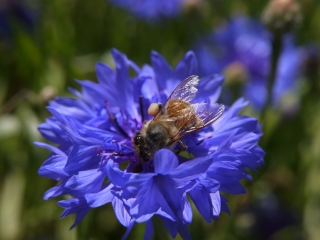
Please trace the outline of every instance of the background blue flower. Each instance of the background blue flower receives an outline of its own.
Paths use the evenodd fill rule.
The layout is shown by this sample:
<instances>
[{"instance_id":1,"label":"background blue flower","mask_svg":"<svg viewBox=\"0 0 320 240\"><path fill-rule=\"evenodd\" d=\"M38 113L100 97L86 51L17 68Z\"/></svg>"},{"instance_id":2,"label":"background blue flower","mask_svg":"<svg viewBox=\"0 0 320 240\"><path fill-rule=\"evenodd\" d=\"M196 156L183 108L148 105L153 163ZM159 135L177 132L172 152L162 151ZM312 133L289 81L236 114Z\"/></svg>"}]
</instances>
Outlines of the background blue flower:
<instances>
[{"instance_id":1,"label":"background blue flower","mask_svg":"<svg viewBox=\"0 0 320 240\"><path fill-rule=\"evenodd\" d=\"M30 7L25 1L17 1L15 0L9 1L6 0L1 3L0 14L0 38L6 38L9 43L13 39L13 35L19 30L18 25L25 31L33 32L34 28L37 23L39 17L39 13L34 7Z\"/></svg>"},{"instance_id":2,"label":"background blue flower","mask_svg":"<svg viewBox=\"0 0 320 240\"><path fill-rule=\"evenodd\" d=\"M222 99L229 102L243 94L252 104L257 109L261 110L265 105L267 98L267 86L271 64L271 54L272 50L271 41L272 37L270 34L259 21L252 20L243 16L239 16L232 19L215 30L208 36L204 37L195 44L195 52L199 60L199 69L201 74L205 75L223 71L226 75L228 85L223 93ZM272 102L274 106L278 105L283 97L287 94L297 92L300 86L297 80L301 75L302 65L303 50L295 46L292 36L286 36L283 40L283 47L277 69L276 78L273 89ZM232 86L241 89L241 93L236 93L232 90Z\"/></svg>"},{"instance_id":3,"label":"background blue flower","mask_svg":"<svg viewBox=\"0 0 320 240\"><path fill-rule=\"evenodd\" d=\"M148 20L159 20L164 17L170 17L174 16L178 14L182 11L182 5L185 0L166 0L162 1L144 0L110 0L112 4L119 6L126 9L130 12L139 17Z\"/></svg>"}]
</instances>

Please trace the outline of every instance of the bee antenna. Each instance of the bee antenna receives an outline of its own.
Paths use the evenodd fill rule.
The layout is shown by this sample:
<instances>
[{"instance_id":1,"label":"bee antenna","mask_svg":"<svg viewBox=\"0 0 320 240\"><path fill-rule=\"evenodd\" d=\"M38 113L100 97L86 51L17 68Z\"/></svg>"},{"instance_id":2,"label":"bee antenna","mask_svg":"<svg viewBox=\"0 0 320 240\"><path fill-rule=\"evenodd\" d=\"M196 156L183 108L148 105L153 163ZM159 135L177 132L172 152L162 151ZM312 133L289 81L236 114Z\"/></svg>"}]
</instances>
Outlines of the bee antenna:
<instances>
[{"instance_id":1,"label":"bee antenna","mask_svg":"<svg viewBox=\"0 0 320 240\"><path fill-rule=\"evenodd\" d=\"M114 115L110 110L110 109L109 105L107 101L105 101L106 108L107 110L108 116L111 122L113 122L115 126L120 133L127 138L131 138L130 137L122 128L119 124L117 119Z\"/></svg>"},{"instance_id":2,"label":"bee antenna","mask_svg":"<svg viewBox=\"0 0 320 240\"><path fill-rule=\"evenodd\" d=\"M144 122L145 118L143 108L144 110L143 105L143 97L144 96L140 95L139 100L139 105L140 111L142 122Z\"/></svg>"}]
</instances>

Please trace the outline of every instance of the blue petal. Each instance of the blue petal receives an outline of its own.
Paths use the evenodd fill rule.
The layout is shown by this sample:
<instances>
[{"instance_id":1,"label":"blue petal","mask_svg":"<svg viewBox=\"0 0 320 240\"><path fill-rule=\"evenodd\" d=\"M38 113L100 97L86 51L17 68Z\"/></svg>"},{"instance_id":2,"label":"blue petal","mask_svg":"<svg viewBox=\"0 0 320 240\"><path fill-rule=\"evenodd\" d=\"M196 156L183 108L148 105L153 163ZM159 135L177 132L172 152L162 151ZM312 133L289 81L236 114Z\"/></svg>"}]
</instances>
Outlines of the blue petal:
<instances>
[{"instance_id":1,"label":"blue petal","mask_svg":"<svg viewBox=\"0 0 320 240\"><path fill-rule=\"evenodd\" d=\"M202 185L198 185L190 191L188 193L190 196L195 205L199 212L205 220L209 223L211 222L210 207L211 207L210 204L209 200L208 193L207 189Z\"/></svg>"},{"instance_id":2,"label":"blue petal","mask_svg":"<svg viewBox=\"0 0 320 240\"><path fill-rule=\"evenodd\" d=\"M283 95L291 91L295 91L299 86L298 82L295 80L301 75L302 67L303 52L301 48L296 48L291 35L287 35L283 40L283 50L281 54L278 62L278 66L276 76L276 80L273 89L273 105L278 104L281 99Z\"/></svg>"},{"instance_id":3,"label":"blue petal","mask_svg":"<svg viewBox=\"0 0 320 240\"><path fill-rule=\"evenodd\" d=\"M184 195L181 201L182 216L184 221L189 224L190 223L192 222L192 209L189 201L188 200Z\"/></svg>"},{"instance_id":4,"label":"blue petal","mask_svg":"<svg viewBox=\"0 0 320 240\"><path fill-rule=\"evenodd\" d=\"M57 120L57 122L60 127L65 133L72 142L76 144L83 145L101 145L101 144L105 138L112 138L116 140L120 140L124 139L120 135L100 129L83 125L75 119L70 118L72 117L65 116L61 114L54 109L50 107L47 107L50 112L54 115Z\"/></svg>"},{"instance_id":5,"label":"blue petal","mask_svg":"<svg viewBox=\"0 0 320 240\"><path fill-rule=\"evenodd\" d=\"M214 162L210 167L207 172L208 177L212 178L218 181L222 184L222 183L237 182L241 180L244 176L242 172L237 168L232 165L232 162Z\"/></svg>"},{"instance_id":6,"label":"blue petal","mask_svg":"<svg viewBox=\"0 0 320 240\"><path fill-rule=\"evenodd\" d=\"M61 180L69 176L63 169L66 163L67 159L67 155L59 149L44 143L36 142L34 144L40 147L46 148L50 150L56 154L52 154L42 165L38 171L39 175L45 177L51 178L52 179Z\"/></svg>"},{"instance_id":7,"label":"blue petal","mask_svg":"<svg viewBox=\"0 0 320 240\"><path fill-rule=\"evenodd\" d=\"M249 103L242 98L239 98L231 107L226 110L223 114L217 121L213 123L213 126L215 130L218 130L224 127L225 126L229 126L225 123L227 122L231 119L237 116L240 111Z\"/></svg>"},{"instance_id":8,"label":"blue petal","mask_svg":"<svg viewBox=\"0 0 320 240\"><path fill-rule=\"evenodd\" d=\"M162 221L163 222L166 229L169 233L173 239L175 239L178 231L178 225L176 221L173 221L167 218L160 216L159 217Z\"/></svg>"},{"instance_id":9,"label":"blue petal","mask_svg":"<svg viewBox=\"0 0 320 240\"><path fill-rule=\"evenodd\" d=\"M77 174L79 175L74 175L66 182L65 187L69 194L73 195L74 196L83 196L88 193L91 193L100 191L103 182L107 174L103 171L99 171L96 169L92 169L94 170L81 171Z\"/></svg>"},{"instance_id":10,"label":"blue petal","mask_svg":"<svg viewBox=\"0 0 320 240\"><path fill-rule=\"evenodd\" d=\"M224 81L224 77L221 75L217 74L214 74L203 77L202 76L198 86L199 92L194 100L194 102L202 102L207 101L208 98L210 104L216 103L220 95L223 81Z\"/></svg>"},{"instance_id":11,"label":"blue petal","mask_svg":"<svg viewBox=\"0 0 320 240\"><path fill-rule=\"evenodd\" d=\"M69 174L64 170L64 166L65 166L67 160L66 156L54 155L52 155L44 162L38 171L38 174L43 177L49 178L57 180L61 180L69 176Z\"/></svg>"},{"instance_id":12,"label":"blue petal","mask_svg":"<svg viewBox=\"0 0 320 240\"><path fill-rule=\"evenodd\" d=\"M191 236L186 224L180 223L178 223L178 229L179 233L182 238L182 239L187 240L191 240Z\"/></svg>"},{"instance_id":13,"label":"blue petal","mask_svg":"<svg viewBox=\"0 0 320 240\"><path fill-rule=\"evenodd\" d=\"M170 219L173 220L175 219L175 215L169 206L167 201L162 194L158 187L156 183L152 181L148 181L145 185L141 187L141 191L132 205L130 210L130 214L135 217L137 222L143 222L148 220L155 214L157 214Z\"/></svg>"},{"instance_id":14,"label":"blue petal","mask_svg":"<svg viewBox=\"0 0 320 240\"><path fill-rule=\"evenodd\" d=\"M145 231L145 232L143 240L150 240L152 237L154 233L154 229L153 224L151 220L149 220L146 222Z\"/></svg>"},{"instance_id":15,"label":"blue petal","mask_svg":"<svg viewBox=\"0 0 320 240\"><path fill-rule=\"evenodd\" d=\"M239 149L238 151L232 152L241 162L241 163L247 167L248 167L253 170L255 170L255 168L260 167L264 165L264 162L262 158L265 155L260 156L256 154L255 154L251 151Z\"/></svg>"},{"instance_id":16,"label":"blue petal","mask_svg":"<svg viewBox=\"0 0 320 240\"><path fill-rule=\"evenodd\" d=\"M242 194L246 193L246 191L243 186L239 183L234 182L234 183L221 184L221 186L220 190L225 193L230 194L239 195L237 194Z\"/></svg>"},{"instance_id":17,"label":"blue petal","mask_svg":"<svg viewBox=\"0 0 320 240\"><path fill-rule=\"evenodd\" d=\"M158 53L154 51L152 51L151 56L152 65L155 73L155 77L158 85L158 89L161 91L165 90L166 88L166 81L171 77L173 72L172 69L166 60Z\"/></svg>"},{"instance_id":18,"label":"blue petal","mask_svg":"<svg viewBox=\"0 0 320 240\"><path fill-rule=\"evenodd\" d=\"M60 196L64 194L66 194L65 190L62 183L61 185L60 183L60 185L53 187L46 191L44 195L44 200L47 200L55 197Z\"/></svg>"},{"instance_id":19,"label":"blue petal","mask_svg":"<svg viewBox=\"0 0 320 240\"><path fill-rule=\"evenodd\" d=\"M229 149L226 150L228 151L217 151L214 155L214 162L221 162L229 165L234 167L238 167L242 164L241 163L237 157L237 156L233 153L237 151L232 151Z\"/></svg>"},{"instance_id":20,"label":"blue petal","mask_svg":"<svg viewBox=\"0 0 320 240\"><path fill-rule=\"evenodd\" d=\"M178 159L174 153L170 150L166 149L160 149L154 156L154 169L156 174L168 174L168 173L178 167Z\"/></svg>"},{"instance_id":21,"label":"blue petal","mask_svg":"<svg viewBox=\"0 0 320 240\"><path fill-rule=\"evenodd\" d=\"M112 55L115 62L117 73L116 71L116 76L115 89L110 89L110 94L114 94L114 98L110 102L110 107L117 107L126 111L131 117L136 119L140 119L137 109L134 103L133 95L133 85L132 81L129 76L128 60L127 60L126 56L115 49L112 49ZM121 96L121 98L118 97Z\"/></svg>"},{"instance_id":22,"label":"blue petal","mask_svg":"<svg viewBox=\"0 0 320 240\"><path fill-rule=\"evenodd\" d=\"M180 203L181 205L180 201L182 200L184 192L184 189L178 187L175 182L174 180L167 176L160 176L162 175L154 177L154 183L161 194L166 200L166 201L170 206L173 210L175 212L181 208Z\"/></svg>"},{"instance_id":23,"label":"blue petal","mask_svg":"<svg viewBox=\"0 0 320 240\"><path fill-rule=\"evenodd\" d=\"M47 118L45 123L40 124L38 127L39 132L41 133L43 137L47 139L51 142L59 144L63 144L65 145L70 144L70 141L66 134L63 132L56 122L57 121L53 118L55 117L50 117L48 118Z\"/></svg>"},{"instance_id":24,"label":"blue petal","mask_svg":"<svg viewBox=\"0 0 320 240\"><path fill-rule=\"evenodd\" d=\"M208 191L213 192L214 192L218 191L220 187L220 183L214 179L208 177L207 174L205 174L196 179L197 184L193 186L195 188L199 187L198 185L200 185L200 188L205 187Z\"/></svg>"},{"instance_id":25,"label":"blue petal","mask_svg":"<svg viewBox=\"0 0 320 240\"><path fill-rule=\"evenodd\" d=\"M100 155L99 157L98 155L98 151L94 149L97 148L101 147L101 145L93 145L89 146L79 145L74 145L70 153L69 152L68 160L64 169L66 172L71 173L77 173L81 170L86 169L98 168L98 165L101 159Z\"/></svg>"},{"instance_id":26,"label":"blue petal","mask_svg":"<svg viewBox=\"0 0 320 240\"><path fill-rule=\"evenodd\" d=\"M82 87L82 93L84 97L91 105L91 106L95 106L100 107L105 105L106 97L106 90L99 84L89 81L81 80L83 81L77 80L76 80Z\"/></svg>"},{"instance_id":27,"label":"blue petal","mask_svg":"<svg viewBox=\"0 0 320 240\"><path fill-rule=\"evenodd\" d=\"M112 203L116 216L119 221L123 226L130 227L130 226L134 221L133 217L128 213L126 208L122 200L116 197L115 196L112 202Z\"/></svg>"},{"instance_id":28,"label":"blue petal","mask_svg":"<svg viewBox=\"0 0 320 240\"><path fill-rule=\"evenodd\" d=\"M34 144L40 147L49 149L50 150L54 153L58 155L65 156L67 156L64 152L57 148L48 144L40 142L34 142Z\"/></svg>"},{"instance_id":29,"label":"blue petal","mask_svg":"<svg viewBox=\"0 0 320 240\"><path fill-rule=\"evenodd\" d=\"M212 161L211 155L206 157L200 158L196 158L190 161L181 164L174 170L169 174L177 183L180 186L187 182L197 178L206 172L208 168L211 165Z\"/></svg>"},{"instance_id":30,"label":"blue petal","mask_svg":"<svg viewBox=\"0 0 320 240\"><path fill-rule=\"evenodd\" d=\"M134 222L130 222L130 223L127 228L127 230L123 237L122 236L121 240L125 240L128 236L132 229L135 223Z\"/></svg>"},{"instance_id":31,"label":"blue petal","mask_svg":"<svg viewBox=\"0 0 320 240\"><path fill-rule=\"evenodd\" d=\"M96 66L96 72L99 83L106 88L115 83L115 79L116 75L114 70L110 67L107 65L103 63L97 63Z\"/></svg>"},{"instance_id":32,"label":"blue petal","mask_svg":"<svg viewBox=\"0 0 320 240\"><path fill-rule=\"evenodd\" d=\"M70 98L62 98L58 97L54 99L56 100L54 101L50 101L50 106L56 109L62 114L68 116L70 116L76 119L81 122L85 122L91 118L96 116L95 112L92 106L89 106L89 104L81 100Z\"/></svg>"},{"instance_id":33,"label":"blue petal","mask_svg":"<svg viewBox=\"0 0 320 240\"><path fill-rule=\"evenodd\" d=\"M238 126L238 128L228 129L224 131L217 131L217 133L210 139L206 141L206 146L209 146L211 150L216 149L216 147L219 143L218 149L219 151L230 148L237 149L250 149L257 145L257 143L260 137L261 136L255 133L244 131L246 130L240 127L242 126Z\"/></svg>"},{"instance_id":34,"label":"blue petal","mask_svg":"<svg viewBox=\"0 0 320 240\"><path fill-rule=\"evenodd\" d=\"M111 0L111 4L112 3L119 6L123 8L125 8L137 17L144 18L142 19L147 20L148 23L161 20L165 17L171 17L178 14L181 10L181 0L173 0L167 1L169 0L161 1L139 0L139 2L138 2L134 0Z\"/></svg>"},{"instance_id":35,"label":"blue petal","mask_svg":"<svg viewBox=\"0 0 320 240\"><path fill-rule=\"evenodd\" d=\"M255 134L256 133L249 133L243 132L235 136L235 140L232 146L232 148L239 149L250 149L257 145L257 143L260 138L260 136Z\"/></svg>"},{"instance_id":36,"label":"blue petal","mask_svg":"<svg viewBox=\"0 0 320 240\"><path fill-rule=\"evenodd\" d=\"M184 79L192 75L194 75L198 73L198 65L196 57L194 53L195 52L190 51L186 53L183 59L179 62L174 71L173 77L177 79L183 80Z\"/></svg>"},{"instance_id":37,"label":"blue petal","mask_svg":"<svg viewBox=\"0 0 320 240\"><path fill-rule=\"evenodd\" d=\"M230 133L236 130L240 131L239 130L239 128L243 129L242 131L250 132L254 132L258 124L257 120L256 119L244 116L240 116L242 117L235 117L227 122L228 123L224 125L226 126L221 126L220 128L216 128L215 134L214 137L218 137L221 135L229 134Z\"/></svg>"},{"instance_id":38,"label":"blue petal","mask_svg":"<svg viewBox=\"0 0 320 240\"><path fill-rule=\"evenodd\" d=\"M227 204L228 200L222 195L220 193L221 205L221 211L225 212L229 214L230 214L230 212Z\"/></svg>"},{"instance_id":39,"label":"blue petal","mask_svg":"<svg viewBox=\"0 0 320 240\"><path fill-rule=\"evenodd\" d=\"M153 96L157 96L161 93L159 93L160 89L157 82L154 71L152 67L148 65L145 65L140 73L142 77L144 77L148 76L149 78L144 81L141 87L141 94L144 98L145 99L150 101L149 105L145 105L145 108L147 108L150 104L152 101Z\"/></svg>"},{"instance_id":40,"label":"blue petal","mask_svg":"<svg viewBox=\"0 0 320 240\"><path fill-rule=\"evenodd\" d=\"M64 212L62 213L60 218L63 218L71 214L76 214L76 218L74 223L70 228L70 230L76 226L86 215L89 212L90 208L86 203L84 199L83 198L77 199L79 198L72 198L74 199L63 200L58 202L58 205L61 207L65 208Z\"/></svg>"},{"instance_id":41,"label":"blue petal","mask_svg":"<svg viewBox=\"0 0 320 240\"><path fill-rule=\"evenodd\" d=\"M232 144L233 144L234 138L236 134L239 130L239 128L237 129L232 130L229 136L224 136L228 134L228 132L224 132L223 134L223 140L220 138L222 138L222 136L217 136L217 135L213 138L208 141L210 145L211 142L212 146L214 143L221 139L220 144L218 147L217 151L222 151L231 148Z\"/></svg>"},{"instance_id":42,"label":"blue petal","mask_svg":"<svg viewBox=\"0 0 320 240\"><path fill-rule=\"evenodd\" d=\"M259 110L262 110L266 102L268 93L267 90L266 82L265 80L258 77L257 78L257 79L245 87L244 93L247 97L250 102L251 103L252 103L255 108Z\"/></svg>"},{"instance_id":43,"label":"blue petal","mask_svg":"<svg viewBox=\"0 0 320 240\"><path fill-rule=\"evenodd\" d=\"M92 208L95 208L101 206L105 204L113 201L114 197L113 193L112 195L111 189L114 187L112 186L114 185L110 184L102 190L96 193L94 193L86 194L85 197L86 200L88 205Z\"/></svg>"},{"instance_id":44,"label":"blue petal","mask_svg":"<svg viewBox=\"0 0 320 240\"><path fill-rule=\"evenodd\" d=\"M211 214L212 212L213 217L215 216L219 216L219 215L221 211L221 200L219 191L218 191L214 193L210 193L210 196L212 208Z\"/></svg>"},{"instance_id":45,"label":"blue petal","mask_svg":"<svg viewBox=\"0 0 320 240\"><path fill-rule=\"evenodd\" d=\"M139 174L122 172L119 168L118 164L114 163L111 159L107 165L107 169L108 177L112 183L116 186L122 187L125 191L122 194L123 197L127 199L130 198L137 196L136 195L146 183L151 182L152 182L152 178L154 175L153 173L149 173Z\"/></svg>"},{"instance_id":46,"label":"blue petal","mask_svg":"<svg viewBox=\"0 0 320 240\"><path fill-rule=\"evenodd\" d=\"M248 132L252 132L255 130L258 123L257 119L245 116L238 116L240 117L236 117L229 121L228 122L228 127L227 125L224 129L232 130L233 129L241 127L242 128L246 131Z\"/></svg>"}]
</instances>

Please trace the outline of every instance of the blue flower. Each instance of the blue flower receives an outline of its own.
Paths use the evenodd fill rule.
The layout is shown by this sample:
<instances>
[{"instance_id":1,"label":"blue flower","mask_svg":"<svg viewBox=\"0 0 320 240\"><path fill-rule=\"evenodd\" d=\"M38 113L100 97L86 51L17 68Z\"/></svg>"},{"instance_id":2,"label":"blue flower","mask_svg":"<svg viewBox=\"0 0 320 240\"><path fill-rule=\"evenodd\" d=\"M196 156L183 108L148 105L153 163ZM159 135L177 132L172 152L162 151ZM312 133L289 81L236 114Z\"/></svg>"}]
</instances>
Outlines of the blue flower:
<instances>
[{"instance_id":1,"label":"blue flower","mask_svg":"<svg viewBox=\"0 0 320 240\"><path fill-rule=\"evenodd\" d=\"M249 19L245 17L235 17L226 24L218 28L208 36L203 38L196 43L195 52L198 57L201 75L206 75L218 72L223 72L226 74L227 82L229 82L229 88L226 88L222 96L225 101L229 102L234 98L236 93L230 87L236 85L237 88L241 88L240 95L244 95L253 105L258 110L263 109L267 98L267 87L269 74L271 66L271 53L272 49L271 42L271 36L260 22ZM273 106L279 105L284 95L297 91L299 86L297 80L300 75L303 54L302 50L296 47L291 36L286 36L283 40L283 47L278 64L277 69L276 78L273 89L272 102Z\"/></svg>"},{"instance_id":2,"label":"blue flower","mask_svg":"<svg viewBox=\"0 0 320 240\"><path fill-rule=\"evenodd\" d=\"M49 104L48 110L53 114L38 128L43 136L58 146L54 147L43 143L35 144L51 151L49 158L43 163L39 170L41 176L57 180L59 184L45 192L44 198L48 199L69 194L72 198L57 203L65 209L60 218L76 213L76 218L72 227L76 226L90 210L108 203L112 204L116 216L121 224L128 229L122 239L125 239L135 224L146 222L145 240L152 237L154 227L151 220L154 216L160 219L173 238L179 233L184 239L191 239L188 227L192 220L192 213L189 196L205 220L209 222L217 219L221 211L229 212L226 199L221 193L240 194L246 192L239 182L244 178L252 179L247 169L255 170L263 164L264 151L256 144L262 134L257 119L238 115L239 111L248 104L241 98L231 106L226 108L222 116L212 124L182 139L187 148L184 152L177 146L173 149L161 149L155 153L151 161L146 162L139 158L132 143L137 131L141 129L145 120L152 119L146 112L151 102L159 102L164 103L179 82L189 76L197 73L197 61L193 52L188 52L173 70L161 55L156 52L151 53L151 65L144 65L141 69L116 49L111 51L116 66L115 70L102 63L97 64L98 83L87 81L78 81L82 88L81 92L69 89L77 98L57 98ZM213 105L219 99L223 77L219 75L211 75L201 79L198 88L202 90L194 99L198 102L206 102ZM129 67L135 71L136 77L129 77ZM127 167L120 169L120 164Z\"/></svg>"},{"instance_id":3,"label":"blue flower","mask_svg":"<svg viewBox=\"0 0 320 240\"><path fill-rule=\"evenodd\" d=\"M33 9L22 1L9 0L11 1L3 1L1 5L0 12L0 36L8 40L12 40L14 34L14 30L13 26L17 25L27 31L32 32L35 26L38 19L38 13Z\"/></svg>"},{"instance_id":4,"label":"blue flower","mask_svg":"<svg viewBox=\"0 0 320 240\"><path fill-rule=\"evenodd\" d=\"M142 222L149 221L153 215L159 215L174 239L179 229L181 236L185 239L190 238L186 224L191 222L192 214L190 203L186 200L186 190L191 188L196 184L195 180L199 178L208 168L212 161L211 157L198 158L197 161L190 161L180 164L176 155L171 151L167 149L162 149L155 154L153 162L155 172L142 174L138 173L128 173L120 170L118 164L110 160L107 167L108 174L110 181L121 188L122 192L121 194L124 199L133 199L130 203L130 215L136 219L136 222Z\"/></svg>"},{"instance_id":5,"label":"blue flower","mask_svg":"<svg viewBox=\"0 0 320 240\"><path fill-rule=\"evenodd\" d=\"M147 20L157 21L164 17L172 17L179 14L182 9L182 4L187 0L164 0L160 1L148 0L111 0L111 3L118 6L126 9L133 14L138 17Z\"/></svg>"}]
</instances>

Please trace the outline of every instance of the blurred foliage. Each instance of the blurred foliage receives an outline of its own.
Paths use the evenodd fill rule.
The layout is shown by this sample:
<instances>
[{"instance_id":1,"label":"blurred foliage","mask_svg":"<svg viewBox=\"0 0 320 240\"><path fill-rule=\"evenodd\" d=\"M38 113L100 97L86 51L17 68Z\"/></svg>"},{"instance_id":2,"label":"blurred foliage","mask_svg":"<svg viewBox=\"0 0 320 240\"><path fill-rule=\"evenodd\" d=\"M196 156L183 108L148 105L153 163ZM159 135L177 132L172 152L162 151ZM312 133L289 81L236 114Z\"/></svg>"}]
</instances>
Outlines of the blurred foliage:
<instances>
[{"instance_id":1,"label":"blurred foliage","mask_svg":"<svg viewBox=\"0 0 320 240\"><path fill-rule=\"evenodd\" d=\"M73 221L73 216L60 220L59 216L62 211L56 204L56 200L43 201L44 191L56 184L53 180L43 179L37 174L37 170L48 155L48 151L34 146L33 141L45 141L37 131L37 127L49 114L44 107L55 95L68 96L67 87L80 88L72 79L90 79L96 82L95 71L95 62L102 61L113 66L110 54L110 48L117 48L139 65L150 62L150 51L155 50L160 52L173 67L192 46L192 42L200 35L208 32L237 12L259 18L267 2L262 1L220 0L204 0L201 7L193 9L186 9L180 17L165 19L158 23L148 23L129 15L126 11L112 6L105 0L82 1L78 0L26 1L3 0L0 4L1 21L7 21L6 28L0 30L0 239L8 240L15 239L120 239L125 231L115 217L111 205L93 209L75 229L68 231ZM194 239L268 239L272 240L289 239L320 239L320 125L319 68L318 52L316 52L310 69L302 79L301 99L299 111L296 115L289 117L281 116L276 110L269 110L261 120L265 134L261 141L261 146L267 153L265 158L266 166L260 169L260 174L253 173L254 182L244 181L248 194L237 196L228 196L231 216L223 213L217 222L207 224L195 210L194 219L189 228ZM301 0L303 22L295 34L300 45L312 44L316 46L320 44L320 5L317 1ZM144 232L144 223L134 227L128 239L142 239ZM12 10L19 5L32 17L32 21L28 21ZM167 239L167 236L160 232L153 239ZM5 25L1 22L0 28Z\"/></svg>"}]
</instances>

